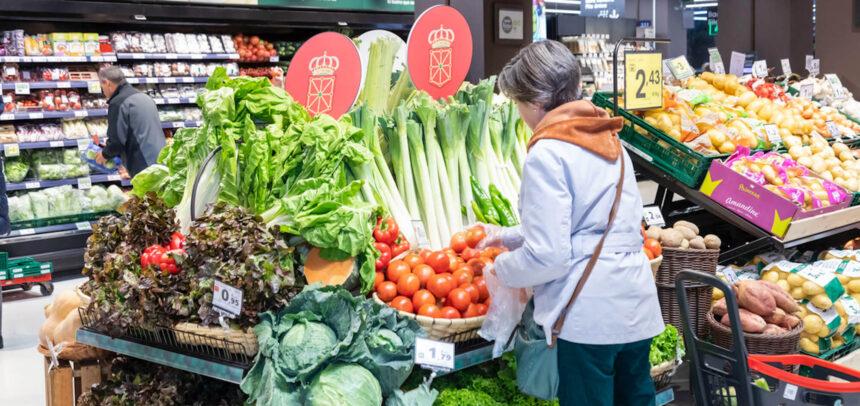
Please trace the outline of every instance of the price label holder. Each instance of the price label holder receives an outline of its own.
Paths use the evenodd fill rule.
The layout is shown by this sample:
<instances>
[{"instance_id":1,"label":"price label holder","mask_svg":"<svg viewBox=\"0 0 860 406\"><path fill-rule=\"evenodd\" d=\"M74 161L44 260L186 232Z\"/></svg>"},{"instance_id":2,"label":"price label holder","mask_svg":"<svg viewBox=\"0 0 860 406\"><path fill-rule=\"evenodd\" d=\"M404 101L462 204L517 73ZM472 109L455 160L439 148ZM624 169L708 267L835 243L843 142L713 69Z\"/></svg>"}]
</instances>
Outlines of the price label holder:
<instances>
[{"instance_id":1,"label":"price label holder","mask_svg":"<svg viewBox=\"0 0 860 406\"><path fill-rule=\"evenodd\" d=\"M758 60L753 63L752 68L752 72L753 76L759 78L763 78L768 75L768 71L767 64L765 60Z\"/></svg>"},{"instance_id":2,"label":"price label holder","mask_svg":"<svg viewBox=\"0 0 860 406\"><path fill-rule=\"evenodd\" d=\"M651 52L625 52L624 103L626 110L643 110L661 108L663 99L662 54Z\"/></svg>"},{"instance_id":3,"label":"price label holder","mask_svg":"<svg viewBox=\"0 0 860 406\"><path fill-rule=\"evenodd\" d=\"M416 242L418 247L421 248L429 247L430 243L428 239L426 231L422 221L420 220L412 220L411 222L417 240Z\"/></svg>"},{"instance_id":4,"label":"price label holder","mask_svg":"<svg viewBox=\"0 0 860 406\"><path fill-rule=\"evenodd\" d=\"M88 115L88 111L86 110L75 110L74 113L74 117L79 118L87 117Z\"/></svg>"},{"instance_id":5,"label":"price label holder","mask_svg":"<svg viewBox=\"0 0 860 406\"><path fill-rule=\"evenodd\" d=\"M782 143L782 140L778 130L777 126L773 124L765 124L764 127L764 131L767 138L772 144Z\"/></svg>"},{"instance_id":6,"label":"price label holder","mask_svg":"<svg viewBox=\"0 0 860 406\"><path fill-rule=\"evenodd\" d=\"M100 82L96 81L89 81L87 84L87 88L89 93L100 93L102 92L100 84Z\"/></svg>"},{"instance_id":7,"label":"price label holder","mask_svg":"<svg viewBox=\"0 0 860 406\"><path fill-rule=\"evenodd\" d=\"M841 141L842 137L842 136L841 132L839 128L834 122L830 121L826 121L826 126L828 130L834 139Z\"/></svg>"},{"instance_id":8,"label":"price label holder","mask_svg":"<svg viewBox=\"0 0 860 406\"><path fill-rule=\"evenodd\" d=\"M730 73L739 77L743 75L744 66L746 58L745 54L739 52L733 51L731 55L730 62Z\"/></svg>"},{"instance_id":9,"label":"price label holder","mask_svg":"<svg viewBox=\"0 0 860 406\"><path fill-rule=\"evenodd\" d=\"M725 68L723 62L716 62L712 64L711 65L711 69L714 73L719 74L724 74L726 73Z\"/></svg>"},{"instance_id":10,"label":"price label holder","mask_svg":"<svg viewBox=\"0 0 860 406\"><path fill-rule=\"evenodd\" d=\"M674 77L669 67L669 60L663 60L662 66L663 65L662 69L664 80L665 81L669 81L671 82L674 78Z\"/></svg>"},{"instance_id":11,"label":"price label holder","mask_svg":"<svg viewBox=\"0 0 860 406\"><path fill-rule=\"evenodd\" d=\"M50 141L49 144L50 147L55 148L62 147L66 144L62 141Z\"/></svg>"},{"instance_id":12,"label":"price label holder","mask_svg":"<svg viewBox=\"0 0 860 406\"><path fill-rule=\"evenodd\" d=\"M0 121L6 121L15 119L15 115L12 113L2 113L4 114L0 114Z\"/></svg>"},{"instance_id":13,"label":"price label holder","mask_svg":"<svg viewBox=\"0 0 860 406\"><path fill-rule=\"evenodd\" d=\"M726 280L731 286L737 282L738 282L738 278L737 274L734 270L729 267L726 267L722 269L722 273Z\"/></svg>"},{"instance_id":14,"label":"price label holder","mask_svg":"<svg viewBox=\"0 0 860 406\"><path fill-rule=\"evenodd\" d=\"M44 118L44 114L42 113L29 113L29 118L32 119L42 119Z\"/></svg>"},{"instance_id":15,"label":"price label holder","mask_svg":"<svg viewBox=\"0 0 860 406\"><path fill-rule=\"evenodd\" d=\"M92 188L92 179L89 177L82 177L77 179L78 189L84 190Z\"/></svg>"},{"instance_id":16,"label":"price label holder","mask_svg":"<svg viewBox=\"0 0 860 406\"><path fill-rule=\"evenodd\" d=\"M108 175L107 178L108 181L119 181L121 180L121 176L117 174L111 174L113 175Z\"/></svg>"},{"instance_id":17,"label":"price label holder","mask_svg":"<svg viewBox=\"0 0 860 406\"><path fill-rule=\"evenodd\" d=\"M75 227L76 229L81 231L88 230L92 230L92 227L90 222L79 222L75 223Z\"/></svg>"},{"instance_id":18,"label":"price label holder","mask_svg":"<svg viewBox=\"0 0 860 406\"><path fill-rule=\"evenodd\" d=\"M805 83L807 84L803 84L800 88L800 93L801 97L812 100L814 93L814 84L812 83Z\"/></svg>"},{"instance_id":19,"label":"price label holder","mask_svg":"<svg viewBox=\"0 0 860 406\"><path fill-rule=\"evenodd\" d=\"M79 150L83 150L87 149L91 141L87 138L76 139L77 147Z\"/></svg>"},{"instance_id":20,"label":"price label holder","mask_svg":"<svg viewBox=\"0 0 860 406\"><path fill-rule=\"evenodd\" d=\"M18 230L18 235L24 236L27 235L31 235L35 234L35 229L33 228L25 228L27 229L22 229Z\"/></svg>"},{"instance_id":21,"label":"price label holder","mask_svg":"<svg viewBox=\"0 0 860 406\"><path fill-rule=\"evenodd\" d=\"M693 69L690 65L685 56L680 56L669 60L669 67L674 77L680 80L686 79L695 75L695 71Z\"/></svg>"},{"instance_id":22,"label":"price label holder","mask_svg":"<svg viewBox=\"0 0 860 406\"><path fill-rule=\"evenodd\" d=\"M785 58L780 60L783 73L786 77L792 74L790 63L789 59Z\"/></svg>"},{"instance_id":23,"label":"price label holder","mask_svg":"<svg viewBox=\"0 0 860 406\"><path fill-rule=\"evenodd\" d=\"M67 81L56 82L56 86L58 89L69 88L71 87L71 83Z\"/></svg>"},{"instance_id":24,"label":"price label holder","mask_svg":"<svg viewBox=\"0 0 860 406\"><path fill-rule=\"evenodd\" d=\"M184 83L194 83L194 78L192 77L184 77L180 80Z\"/></svg>"},{"instance_id":25,"label":"price label holder","mask_svg":"<svg viewBox=\"0 0 860 406\"><path fill-rule=\"evenodd\" d=\"M41 183L37 181L32 181L34 182L27 182L24 184L24 188L27 189L37 189L41 188Z\"/></svg>"},{"instance_id":26,"label":"price label holder","mask_svg":"<svg viewBox=\"0 0 860 406\"><path fill-rule=\"evenodd\" d=\"M10 143L12 144L4 144L3 147L4 153L6 157L16 157L20 155L20 149L19 144L15 143Z\"/></svg>"},{"instance_id":27,"label":"price label holder","mask_svg":"<svg viewBox=\"0 0 860 406\"><path fill-rule=\"evenodd\" d=\"M807 69L809 72L811 77L812 76L817 76L820 72L820 60L818 59L812 59L809 63Z\"/></svg>"},{"instance_id":28,"label":"price label holder","mask_svg":"<svg viewBox=\"0 0 860 406\"><path fill-rule=\"evenodd\" d=\"M725 67L720 54L718 48L712 47L714 48L708 48L709 58L709 64L711 68L711 71L717 74L725 74Z\"/></svg>"},{"instance_id":29,"label":"price label holder","mask_svg":"<svg viewBox=\"0 0 860 406\"><path fill-rule=\"evenodd\" d=\"M178 104L180 103L180 99L178 98L169 98L165 101L169 104Z\"/></svg>"},{"instance_id":30,"label":"price label holder","mask_svg":"<svg viewBox=\"0 0 860 406\"><path fill-rule=\"evenodd\" d=\"M133 53L132 55L132 59L144 59L145 57L145 55L141 53Z\"/></svg>"},{"instance_id":31,"label":"price label holder","mask_svg":"<svg viewBox=\"0 0 860 406\"><path fill-rule=\"evenodd\" d=\"M666 224L661 211L658 206L645 206L643 212L643 219L647 227L653 226L664 227Z\"/></svg>"},{"instance_id":32,"label":"price label holder","mask_svg":"<svg viewBox=\"0 0 860 406\"><path fill-rule=\"evenodd\" d=\"M218 280L214 280L212 306L220 313L219 322L223 327L228 328L227 324L223 320L225 317L230 318L238 317L241 313L243 301L243 291Z\"/></svg>"},{"instance_id":33,"label":"price label holder","mask_svg":"<svg viewBox=\"0 0 860 406\"><path fill-rule=\"evenodd\" d=\"M453 370L455 366L455 349L453 343L444 342L432 340L420 337L415 337L415 358L414 363L431 370Z\"/></svg>"},{"instance_id":34,"label":"price label holder","mask_svg":"<svg viewBox=\"0 0 860 406\"><path fill-rule=\"evenodd\" d=\"M30 87L29 83L25 82L15 82L15 94L23 95L27 95L30 94Z\"/></svg>"}]
</instances>

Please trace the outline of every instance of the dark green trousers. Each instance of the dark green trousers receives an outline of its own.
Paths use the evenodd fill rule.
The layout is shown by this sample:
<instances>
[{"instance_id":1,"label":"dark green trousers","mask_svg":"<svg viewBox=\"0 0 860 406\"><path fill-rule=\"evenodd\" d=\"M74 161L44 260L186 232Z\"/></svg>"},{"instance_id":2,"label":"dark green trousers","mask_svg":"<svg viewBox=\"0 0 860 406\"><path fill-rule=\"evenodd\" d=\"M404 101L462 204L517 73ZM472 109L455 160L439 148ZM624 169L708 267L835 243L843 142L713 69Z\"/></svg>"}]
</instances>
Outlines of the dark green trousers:
<instances>
[{"instance_id":1,"label":"dark green trousers","mask_svg":"<svg viewBox=\"0 0 860 406\"><path fill-rule=\"evenodd\" d=\"M586 406L653 406L655 402L655 389L650 374L649 354L651 339L626 344L608 345L593 345L572 343L559 339L557 343L559 382L558 395L561 406L581 405Z\"/></svg>"}]
</instances>

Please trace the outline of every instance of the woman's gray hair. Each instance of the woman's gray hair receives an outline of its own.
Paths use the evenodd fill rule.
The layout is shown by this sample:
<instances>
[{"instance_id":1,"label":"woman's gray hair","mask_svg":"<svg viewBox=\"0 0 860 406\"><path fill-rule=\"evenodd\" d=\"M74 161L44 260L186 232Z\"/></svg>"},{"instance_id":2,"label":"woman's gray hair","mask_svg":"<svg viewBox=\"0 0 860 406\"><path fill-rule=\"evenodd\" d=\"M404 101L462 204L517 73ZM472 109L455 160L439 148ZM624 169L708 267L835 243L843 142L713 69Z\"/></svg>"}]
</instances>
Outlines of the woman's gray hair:
<instances>
[{"instance_id":1,"label":"woman's gray hair","mask_svg":"<svg viewBox=\"0 0 860 406\"><path fill-rule=\"evenodd\" d=\"M502 70L498 77L498 84L501 91L508 97L516 101L534 103L542 107L545 111L549 111L563 104L580 99L580 65L567 47L559 42L550 39L530 44L519 51L517 55L510 60Z\"/></svg>"},{"instance_id":2,"label":"woman's gray hair","mask_svg":"<svg viewBox=\"0 0 860 406\"><path fill-rule=\"evenodd\" d=\"M120 67L111 65L100 69L98 75L101 80L106 80L117 85L122 85L125 81L125 77Z\"/></svg>"}]
</instances>

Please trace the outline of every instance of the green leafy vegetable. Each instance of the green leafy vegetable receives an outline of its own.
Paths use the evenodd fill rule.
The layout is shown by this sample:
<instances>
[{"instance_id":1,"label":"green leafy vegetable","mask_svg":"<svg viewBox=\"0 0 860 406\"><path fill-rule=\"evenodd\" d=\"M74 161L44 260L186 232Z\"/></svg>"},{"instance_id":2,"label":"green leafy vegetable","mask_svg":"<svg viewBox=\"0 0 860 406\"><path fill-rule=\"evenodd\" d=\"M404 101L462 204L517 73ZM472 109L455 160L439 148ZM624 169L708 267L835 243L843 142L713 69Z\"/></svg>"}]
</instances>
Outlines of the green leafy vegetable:
<instances>
[{"instance_id":1,"label":"green leafy vegetable","mask_svg":"<svg viewBox=\"0 0 860 406\"><path fill-rule=\"evenodd\" d=\"M667 324L663 332L652 340L649 357L651 365L655 366L665 362L674 360L678 357L684 356L684 349L683 342L677 330L673 325Z\"/></svg>"},{"instance_id":2,"label":"green leafy vegetable","mask_svg":"<svg viewBox=\"0 0 860 406\"><path fill-rule=\"evenodd\" d=\"M346 405L365 406L377 406L382 404L382 393L378 382L368 370L358 365L352 364L333 364L324 369L314 380L310 386L307 397L307 405L314 406Z\"/></svg>"}]
</instances>

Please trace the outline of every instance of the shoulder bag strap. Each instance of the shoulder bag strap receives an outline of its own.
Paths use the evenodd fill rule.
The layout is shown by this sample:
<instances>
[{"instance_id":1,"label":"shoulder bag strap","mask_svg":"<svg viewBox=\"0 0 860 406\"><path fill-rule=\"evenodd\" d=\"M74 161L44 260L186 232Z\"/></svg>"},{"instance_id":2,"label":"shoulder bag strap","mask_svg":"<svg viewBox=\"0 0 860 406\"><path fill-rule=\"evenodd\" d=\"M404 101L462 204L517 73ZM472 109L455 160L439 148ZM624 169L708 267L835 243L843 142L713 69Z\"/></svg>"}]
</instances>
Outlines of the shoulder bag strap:
<instances>
[{"instance_id":1,"label":"shoulder bag strap","mask_svg":"<svg viewBox=\"0 0 860 406\"><path fill-rule=\"evenodd\" d=\"M621 163L621 167L619 180L616 186L616 191L612 207L611 208L606 228L593 253L567 304L554 324L552 330L552 339L550 347L554 347L556 343L557 338L560 333L566 317L576 299L581 292L587 280L591 274L597 262L602 250L606 238L609 233L617 213L622 194L623 184L625 176L625 161L623 151L620 157Z\"/></svg>"}]
</instances>

